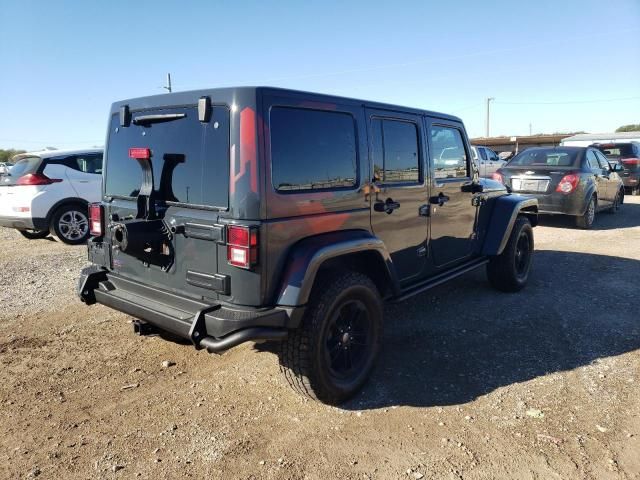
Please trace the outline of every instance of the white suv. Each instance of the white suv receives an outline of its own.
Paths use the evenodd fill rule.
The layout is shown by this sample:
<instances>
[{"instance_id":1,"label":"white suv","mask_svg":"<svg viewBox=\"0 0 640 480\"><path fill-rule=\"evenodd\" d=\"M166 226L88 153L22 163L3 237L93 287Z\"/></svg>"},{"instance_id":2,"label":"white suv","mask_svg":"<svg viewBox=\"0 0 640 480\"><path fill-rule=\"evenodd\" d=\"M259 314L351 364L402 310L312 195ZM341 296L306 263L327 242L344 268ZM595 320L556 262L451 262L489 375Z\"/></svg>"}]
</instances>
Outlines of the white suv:
<instances>
[{"instance_id":1,"label":"white suv","mask_svg":"<svg viewBox=\"0 0 640 480\"><path fill-rule=\"evenodd\" d=\"M86 150L62 151L57 150L44 152L21 154L8 174L0 176L0 226L18 229L24 237L31 239L44 238L51 233L64 243L71 244L79 244L85 242L89 236L88 203L101 201L103 149Z\"/></svg>"}]
</instances>

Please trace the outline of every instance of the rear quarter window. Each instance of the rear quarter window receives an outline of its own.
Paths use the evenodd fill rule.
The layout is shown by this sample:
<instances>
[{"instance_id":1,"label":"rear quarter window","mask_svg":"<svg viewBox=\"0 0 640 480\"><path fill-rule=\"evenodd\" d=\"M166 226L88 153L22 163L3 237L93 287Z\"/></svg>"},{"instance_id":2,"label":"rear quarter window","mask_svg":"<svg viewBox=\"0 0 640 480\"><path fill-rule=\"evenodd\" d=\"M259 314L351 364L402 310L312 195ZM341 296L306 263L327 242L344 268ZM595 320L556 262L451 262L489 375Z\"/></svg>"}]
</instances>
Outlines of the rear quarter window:
<instances>
[{"instance_id":1,"label":"rear quarter window","mask_svg":"<svg viewBox=\"0 0 640 480\"><path fill-rule=\"evenodd\" d=\"M307 191L346 189L356 187L358 180L357 176L358 166L355 120L350 114L346 113L286 107L272 107L270 113L270 127L272 182L274 188L281 193L293 193Z\"/></svg>"}]
</instances>

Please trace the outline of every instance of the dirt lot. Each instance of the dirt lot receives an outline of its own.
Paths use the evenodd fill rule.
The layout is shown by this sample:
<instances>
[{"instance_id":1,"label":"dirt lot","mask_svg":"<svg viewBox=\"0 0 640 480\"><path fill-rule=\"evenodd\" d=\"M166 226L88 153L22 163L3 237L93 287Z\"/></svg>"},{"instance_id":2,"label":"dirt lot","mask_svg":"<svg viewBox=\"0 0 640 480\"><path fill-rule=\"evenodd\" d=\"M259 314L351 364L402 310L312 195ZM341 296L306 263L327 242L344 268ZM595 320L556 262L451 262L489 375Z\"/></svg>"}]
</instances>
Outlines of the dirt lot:
<instances>
[{"instance_id":1,"label":"dirt lot","mask_svg":"<svg viewBox=\"0 0 640 480\"><path fill-rule=\"evenodd\" d=\"M134 337L128 316L100 307L84 307L74 296L75 277L85 261L84 247L70 248L49 240L27 241L12 230L0 232L0 478L136 478L410 478L440 479L509 478L640 478L640 197L629 198L619 215L601 214L593 231L570 229L555 220L535 229L537 251L530 286L518 295L493 292L480 270L406 302L386 307L384 352L372 379L360 396L340 409L301 400L281 381L275 354L244 345L217 357L156 337ZM164 359L176 364L163 368Z\"/></svg>"}]
</instances>

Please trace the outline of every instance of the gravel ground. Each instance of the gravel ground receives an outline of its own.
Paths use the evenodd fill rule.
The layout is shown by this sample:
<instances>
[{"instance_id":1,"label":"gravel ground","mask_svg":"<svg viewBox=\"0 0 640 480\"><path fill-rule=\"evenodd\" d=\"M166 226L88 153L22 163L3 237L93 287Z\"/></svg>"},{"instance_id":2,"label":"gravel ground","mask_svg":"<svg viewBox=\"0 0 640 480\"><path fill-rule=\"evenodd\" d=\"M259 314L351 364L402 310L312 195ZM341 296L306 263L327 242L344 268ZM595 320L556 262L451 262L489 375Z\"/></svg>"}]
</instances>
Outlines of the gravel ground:
<instances>
[{"instance_id":1,"label":"gravel ground","mask_svg":"<svg viewBox=\"0 0 640 480\"><path fill-rule=\"evenodd\" d=\"M293 394L280 378L276 356L248 343L217 357L156 337L134 337L128 317L100 306L86 307L76 299L74 289L78 271L86 263L85 247L68 247L50 240L27 241L12 230L0 229L0 478L276 478L415 479L546 478L625 479L640 478L640 326L638 314L640 299L640 198L630 196L619 215L601 214L593 231L576 230L554 220L535 229L536 251L532 281L522 293L510 295L494 292L480 270L405 302L385 308L385 346L376 371L361 395L340 409L305 401Z\"/></svg>"}]
</instances>

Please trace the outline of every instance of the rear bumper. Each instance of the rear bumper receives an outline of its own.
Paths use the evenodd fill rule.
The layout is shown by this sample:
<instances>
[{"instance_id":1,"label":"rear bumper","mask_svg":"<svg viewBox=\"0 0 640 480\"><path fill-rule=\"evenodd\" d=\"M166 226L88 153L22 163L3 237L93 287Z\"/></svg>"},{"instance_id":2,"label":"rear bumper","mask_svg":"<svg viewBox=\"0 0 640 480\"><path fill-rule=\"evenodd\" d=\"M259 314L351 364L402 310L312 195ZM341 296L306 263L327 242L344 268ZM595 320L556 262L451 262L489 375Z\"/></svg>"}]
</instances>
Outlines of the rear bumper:
<instances>
[{"instance_id":1,"label":"rear bumper","mask_svg":"<svg viewBox=\"0 0 640 480\"><path fill-rule=\"evenodd\" d=\"M299 308L291 309L286 308L251 309L213 303L206 303L142 284L122 277L95 266L91 266L82 270L78 285L78 294L83 302L89 304L99 303L147 322L160 329L189 340L198 348L205 348L211 352L219 352L249 340L281 340L287 336L288 329L297 327L303 310Z\"/></svg>"},{"instance_id":2,"label":"rear bumper","mask_svg":"<svg viewBox=\"0 0 640 480\"><path fill-rule=\"evenodd\" d=\"M538 200L538 214L552 214L575 215L573 216L583 215L586 210L586 203L581 192L579 193L565 195L561 193L541 194L520 194L523 196L535 198Z\"/></svg>"},{"instance_id":3,"label":"rear bumper","mask_svg":"<svg viewBox=\"0 0 640 480\"><path fill-rule=\"evenodd\" d=\"M48 229L48 225L46 219L42 218L20 217L0 216L0 227L14 228L20 230L43 230Z\"/></svg>"}]
</instances>

